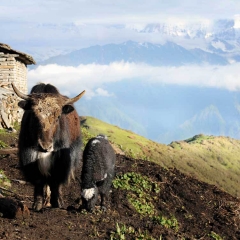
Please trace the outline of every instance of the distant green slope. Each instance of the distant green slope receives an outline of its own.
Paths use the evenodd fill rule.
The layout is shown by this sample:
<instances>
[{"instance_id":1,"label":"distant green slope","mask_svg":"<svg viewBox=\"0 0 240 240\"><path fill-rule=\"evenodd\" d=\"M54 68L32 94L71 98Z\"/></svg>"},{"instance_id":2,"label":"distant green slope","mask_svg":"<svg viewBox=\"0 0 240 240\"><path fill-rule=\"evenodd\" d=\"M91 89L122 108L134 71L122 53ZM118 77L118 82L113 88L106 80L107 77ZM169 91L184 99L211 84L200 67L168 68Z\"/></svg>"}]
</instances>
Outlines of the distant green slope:
<instances>
[{"instance_id":1,"label":"distant green slope","mask_svg":"<svg viewBox=\"0 0 240 240\"><path fill-rule=\"evenodd\" d=\"M137 121L130 117L127 113L123 111L124 106L115 98L112 99L108 98L95 97L90 101L86 99L82 99L82 101L75 104L77 111L83 115L90 116L94 117L108 123L113 124L113 123L118 126L122 126L125 129L130 129L136 133L142 135L146 136L147 134L147 130Z\"/></svg>"},{"instance_id":2,"label":"distant green slope","mask_svg":"<svg viewBox=\"0 0 240 240\"><path fill-rule=\"evenodd\" d=\"M107 135L110 141L124 151L126 155L135 158L139 158L151 161L168 168L174 167L187 174L194 176L199 179L208 183L216 185L236 197L240 197L240 141L231 138L223 137L217 137L201 135L198 135L184 141L173 142L168 145L160 144L149 140L130 131L124 130L91 117L87 117L82 123L84 135L88 137L94 136L100 133Z\"/></svg>"}]
</instances>

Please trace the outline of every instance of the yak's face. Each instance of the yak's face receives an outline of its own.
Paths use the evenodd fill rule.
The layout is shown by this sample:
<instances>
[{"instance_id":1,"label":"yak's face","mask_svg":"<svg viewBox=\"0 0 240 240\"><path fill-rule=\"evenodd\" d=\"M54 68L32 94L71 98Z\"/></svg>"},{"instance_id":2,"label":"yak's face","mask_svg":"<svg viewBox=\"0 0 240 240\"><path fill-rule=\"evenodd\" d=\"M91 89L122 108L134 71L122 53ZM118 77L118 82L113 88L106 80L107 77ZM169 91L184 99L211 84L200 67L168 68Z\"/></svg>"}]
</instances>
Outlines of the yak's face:
<instances>
[{"instance_id":1,"label":"yak's face","mask_svg":"<svg viewBox=\"0 0 240 240\"><path fill-rule=\"evenodd\" d=\"M24 100L19 102L18 106L26 110L30 110L34 116L34 120L35 122L31 124L37 128L37 138L39 150L43 152L49 152L54 151L53 147L54 139L55 134L60 123L59 119L61 119L62 114L68 114L74 110L72 104L80 99L85 92L85 91L73 98L69 99L57 93L33 93L29 95L24 94L21 92L12 84L13 89L18 96Z\"/></svg>"},{"instance_id":2,"label":"yak's face","mask_svg":"<svg viewBox=\"0 0 240 240\"><path fill-rule=\"evenodd\" d=\"M47 152L53 151L53 144L54 136L58 127L59 127L59 120L61 116L62 113L66 113L66 114L70 112L64 112L63 100L59 97L54 97L48 94L41 94L41 97L33 97L32 100L32 110L34 114L38 121L38 143L40 150ZM72 106L71 110L72 112L73 108Z\"/></svg>"},{"instance_id":3,"label":"yak's face","mask_svg":"<svg viewBox=\"0 0 240 240\"><path fill-rule=\"evenodd\" d=\"M90 212L92 212L94 210L96 202L97 202L98 196L98 188L96 187L92 187L94 188L87 189L83 189L82 194L81 192L82 200L82 204L83 208Z\"/></svg>"},{"instance_id":4,"label":"yak's face","mask_svg":"<svg viewBox=\"0 0 240 240\"><path fill-rule=\"evenodd\" d=\"M62 115L63 114L67 114L74 110L73 106L64 104L66 99L61 96L57 96L52 94L48 94L44 93L45 94L32 94L30 100L25 100L20 102L19 105L21 107L25 110L31 110L34 115L35 122L33 124L37 129L37 138L39 150L45 152L49 152L53 151L54 144L54 137L59 126L59 121Z\"/></svg>"}]
</instances>

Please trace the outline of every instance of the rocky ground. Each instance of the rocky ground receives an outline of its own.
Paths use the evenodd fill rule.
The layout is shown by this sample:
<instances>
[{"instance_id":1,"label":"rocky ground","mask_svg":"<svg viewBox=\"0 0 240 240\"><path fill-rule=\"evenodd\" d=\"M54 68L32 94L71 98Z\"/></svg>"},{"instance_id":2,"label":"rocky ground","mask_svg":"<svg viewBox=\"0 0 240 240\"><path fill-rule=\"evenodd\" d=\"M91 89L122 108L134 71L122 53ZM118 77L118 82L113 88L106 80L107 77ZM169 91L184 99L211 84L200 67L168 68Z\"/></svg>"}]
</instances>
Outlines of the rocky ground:
<instances>
[{"instance_id":1,"label":"rocky ground","mask_svg":"<svg viewBox=\"0 0 240 240\"><path fill-rule=\"evenodd\" d=\"M11 219L3 216L0 219L0 239L87 239L194 239L214 239L235 240L240 239L240 201L228 194L215 187L185 175L174 169L164 169L153 163L146 161L131 159L118 154L116 168L117 174L116 181L109 198L107 212L101 212L97 206L93 214L78 210L82 203L79 199L80 193L79 181L80 177L80 167L78 170L77 179L64 188L64 195L65 205L64 209L45 208L40 212L34 212L31 208L33 201L33 188L30 184L25 182L18 165L18 159L15 154L0 157L0 168L11 181L11 186L7 192L1 188L0 192L5 198L20 201L30 209L30 215Z\"/></svg>"}]
</instances>

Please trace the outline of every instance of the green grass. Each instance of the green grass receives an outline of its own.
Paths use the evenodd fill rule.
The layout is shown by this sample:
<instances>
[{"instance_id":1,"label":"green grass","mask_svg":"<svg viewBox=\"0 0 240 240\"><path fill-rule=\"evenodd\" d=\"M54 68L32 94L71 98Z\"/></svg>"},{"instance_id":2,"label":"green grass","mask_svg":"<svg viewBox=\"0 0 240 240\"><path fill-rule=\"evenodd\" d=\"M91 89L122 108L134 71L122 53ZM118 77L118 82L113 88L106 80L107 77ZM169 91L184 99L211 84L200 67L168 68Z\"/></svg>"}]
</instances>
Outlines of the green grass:
<instances>
[{"instance_id":1,"label":"green grass","mask_svg":"<svg viewBox=\"0 0 240 240\"><path fill-rule=\"evenodd\" d=\"M160 192L160 186L155 182L145 176L143 176L140 174L133 172L129 172L119 176L114 179L113 184L113 186L117 189L123 189L128 191L128 193L127 197L129 202L135 209L138 213L144 216L154 216L156 211L155 212L155 208L153 204L154 199L152 195Z\"/></svg>"},{"instance_id":2,"label":"green grass","mask_svg":"<svg viewBox=\"0 0 240 240\"><path fill-rule=\"evenodd\" d=\"M149 140L130 131L122 129L118 127L101 121L92 117L87 117L83 127L90 136L95 136L100 133L107 135L110 141L116 146L124 151L127 156L137 159L142 159L152 161L162 166L163 167L170 168L174 167L186 174L192 175L198 179L217 186L236 197L240 197L240 191L239 187L240 181L240 141L226 137L220 137L208 136L201 134L192 137L183 141L174 141L168 145L162 144Z\"/></svg>"},{"instance_id":3,"label":"green grass","mask_svg":"<svg viewBox=\"0 0 240 240\"><path fill-rule=\"evenodd\" d=\"M194 144L198 143L202 144L204 140L214 139L214 138L213 136L209 136L201 134L197 135L196 135L191 138L184 140L186 142L190 144Z\"/></svg>"},{"instance_id":4,"label":"green grass","mask_svg":"<svg viewBox=\"0 0 240 240\"><path fill-rule=\"evenodd\" d=\"M0 186L5 187L10 187L11 186L11 182L10 181L3 171L4 170L0 170Z\"/></svg>"},{"instance_id":5,"label":"green grass","mask_svg":"<svg viewBox=\"0 0 240 240\"><path fill-rule=\"evenodd\" d=\"M83 126L83 127L86 126L90 127L86 130L93 136L95 136L100 133L106 135L112 143L113 143L117 146L122 150L129 153L129 156L136 157L144 157L145 152L142 150L142 146L143 147L150 144L150 140L147 139L132 132L127 130L123 130L117 126L114 126L110 124L101 121L92 117L87 117L87 119Z\"/></svg>"},{"instance_id":6,"label":"green grass","mask_svg":"<svg viewBox=\"0 0 240 240\"><path fill-rule=\"evenodd\" d=\"M212 231L209 235L212 239L219 240L223 240L223 238L214 232Z\"/></svg>"},{"instance_id":7,"label":"green grass","mask_svg":"<svg viewBox=\"0 0 240 240\"><path fill-rule=\"evenodd\" d=\"M159 183L155 182L150 178L134 172L127 172L116 177L113 181L113 186L120 191L122 190L127 191L127 199L129 204L133 207L140 217L146 217L152 222L163 226L166 228L170 228L177 232L179 228L178 220L173 216L168 218L161 213L156 205L156 201L158 198L161 191ZM135 239L153 239L148 232L143 233L135 230L134 228L123 225L120 227L117 223L117 228L116 232L112 233L112 239L125 239L125 235L130 236L134 235Z\"/></svg>"},{"instance_id":8,"label":"green grass","mask_svg":"<svg viewBox=\"0 0 240 240\"><path fill-rule=\"evenodd\" d=\"M158 239L152 237L148 231L143 231L140 229L136 229L131 226L127 226L124 224L122 224L116 223L116 231L112 232L110 236L110 239L113 240L122 240L129 239L130 236L132 238L130 239L141 240L160 240L162 239L161 235Z\"/></svg>"},{"instance_id":9,"label":"green grass","mask_svg":"<svg viewBox=\"0 0 240 240\"><path fill-rule=\"evenodd\" d=\"M1 140L0 141L0 149L3 149L8 147L8 144L7 144ZM0 132L0 134L1 134L1 133Z\"/></svg>"}]
</instances>

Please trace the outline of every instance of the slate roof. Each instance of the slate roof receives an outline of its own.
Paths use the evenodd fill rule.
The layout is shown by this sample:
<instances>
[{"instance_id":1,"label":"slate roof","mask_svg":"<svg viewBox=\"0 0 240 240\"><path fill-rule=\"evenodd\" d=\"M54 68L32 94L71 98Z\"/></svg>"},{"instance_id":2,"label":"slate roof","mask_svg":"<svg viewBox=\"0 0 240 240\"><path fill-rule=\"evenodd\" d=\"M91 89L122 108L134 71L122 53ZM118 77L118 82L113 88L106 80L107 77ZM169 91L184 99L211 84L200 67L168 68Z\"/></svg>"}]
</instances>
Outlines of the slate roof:
<instances>
[{"instance_id":1,"label":"slate roof","mask_svg":"<svg viewBox=\"0 0 240 240\"><path fill-rule=\"evenodd\" d=\"M0 52L12 54L16 54L18 55L17 59L21 61L27 65L29 65L36 64L35 60L29 55L19 51L12 49L9 45L2 43L0 43Z\"/></svg>"}]
</instances>

